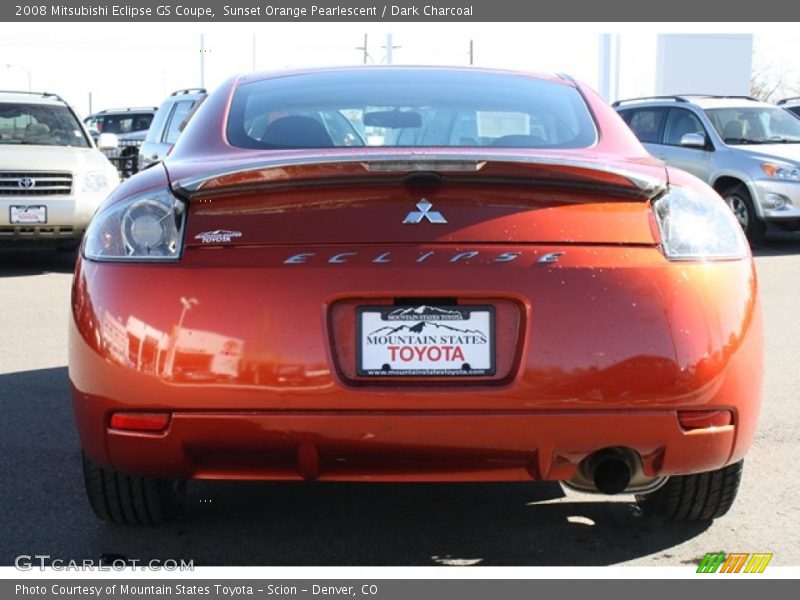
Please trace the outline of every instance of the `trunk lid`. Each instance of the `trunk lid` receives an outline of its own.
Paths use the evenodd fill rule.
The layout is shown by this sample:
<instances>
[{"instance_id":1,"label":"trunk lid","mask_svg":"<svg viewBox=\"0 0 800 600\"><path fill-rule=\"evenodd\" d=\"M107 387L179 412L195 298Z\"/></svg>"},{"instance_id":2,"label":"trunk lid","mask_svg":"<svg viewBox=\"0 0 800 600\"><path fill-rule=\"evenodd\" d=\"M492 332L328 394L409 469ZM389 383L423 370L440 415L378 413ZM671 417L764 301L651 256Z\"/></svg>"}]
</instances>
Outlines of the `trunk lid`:
<instances>
[{"instance_id":1,"label":"trunk lid","mask_svg":"<svg viewBox=\"0 0 800 600\"><path fill-rule=\"evenodd\" d=\"M552 156L499 155L492 156L450 152L438 155L427 153L412 155L352 153L347 156L305 153L221 166L199 175L182 174L180 168L172 171L174 192L190 201L186 245L247 245L317 243L571 243L653 245L656 241L651 223L650 200L665 190L663 167L655 163L598 161Z\"/></svg>"}]
</instances>

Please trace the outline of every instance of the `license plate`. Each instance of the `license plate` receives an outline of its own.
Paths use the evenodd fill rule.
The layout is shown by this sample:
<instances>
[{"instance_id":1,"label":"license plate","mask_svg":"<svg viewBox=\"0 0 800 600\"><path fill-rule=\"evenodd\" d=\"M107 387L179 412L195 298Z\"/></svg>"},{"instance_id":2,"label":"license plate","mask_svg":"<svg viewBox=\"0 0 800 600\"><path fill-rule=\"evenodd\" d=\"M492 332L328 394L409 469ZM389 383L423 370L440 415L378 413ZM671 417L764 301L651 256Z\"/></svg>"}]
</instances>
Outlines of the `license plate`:
<instances>
[{"instance_id":1,"label":"license plate","mask_svg":"<svg viewBox=\"0 0 800 600\"><path fill-rule=\"evenodd\" d=\"M37 205L33 206L10 206L10 224L43 224L47 223L47 208L43 205Z\"/></svg>"},{"instance_id":2,"label":"license plate","mask_svg":"<svg viewBox=\"0 0 800 600\"><path fill-rule=\"evenodd\" d=\"M359 376L419 376L423 377L490 376L495 373L494 338L494 308L490 306L432 306L423 305L399 307L357 307L357 372Z\"/></svg>"}]
</instances>

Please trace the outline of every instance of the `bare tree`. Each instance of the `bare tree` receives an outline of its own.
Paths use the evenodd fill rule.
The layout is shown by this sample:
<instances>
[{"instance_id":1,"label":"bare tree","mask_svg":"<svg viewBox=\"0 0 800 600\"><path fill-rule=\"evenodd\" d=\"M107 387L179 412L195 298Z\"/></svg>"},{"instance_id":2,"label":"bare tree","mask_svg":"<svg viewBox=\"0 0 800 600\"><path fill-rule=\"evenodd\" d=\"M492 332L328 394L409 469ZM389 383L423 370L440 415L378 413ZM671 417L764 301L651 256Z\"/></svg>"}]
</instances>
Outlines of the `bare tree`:
<instances>
[{"instance_id":1,"label":"bare tree","mask_svg":"<svg viewBox=\"0 0 800 600\"><path fill-rule=\"evenodd\" d=\"M756 57L751 73L750 88L750 96L763 101L774 102L787 96L796 95L800 89L796 76L789 75L783 67L776 67Z\"/></svg>"},{"instance_id":2,"label":"bare tree","mask_svg":"<svg viewBox=\"0 0 800 600\"><path fill-rule=\"evenodd\" d=\"M751 74L750 87L750 95L757 99L768 102L773 102L779 99L785 95L783 91L785 86L784 81L784 74L780 72L775 73L770 69L762 66L754 68Z\"/></svg>"}]
</instances>

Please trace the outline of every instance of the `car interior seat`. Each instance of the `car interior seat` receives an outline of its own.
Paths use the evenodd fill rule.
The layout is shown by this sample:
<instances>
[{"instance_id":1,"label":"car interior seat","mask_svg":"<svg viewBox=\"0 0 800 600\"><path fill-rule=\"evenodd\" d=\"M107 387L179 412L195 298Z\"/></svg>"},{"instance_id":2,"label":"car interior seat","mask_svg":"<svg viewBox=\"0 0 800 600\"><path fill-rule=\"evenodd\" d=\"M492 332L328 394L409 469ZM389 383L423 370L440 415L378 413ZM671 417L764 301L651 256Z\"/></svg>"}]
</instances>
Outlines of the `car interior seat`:
<instances>
[{"instance_id":1,"label":"car interior seat","mask_svg":"<svg viewBox=\"0 0 800 600\"><path fill-rule=\"evenodd\" d=\"M743 138L744 132L744 128L742 122L737 120L731 120L725 125L724 130L724 140L738 140Z\"/></svg>"},{"instance_id":2,"label":"car interior seat","mask_svg":"<svg viewBox=\"0 0 800 600\"><path fill-rule=\"evenodd\" d=\"M679 144L684 135L692 133L703 134L698 129L696 121L690 116L684 115L679 118L672 126L671 134L667 137L671 142Z\"/></svg>"},{"instance_id":3,"label":"car interior seat","mask_svg":"<svg viewBox=\"0 0 800 600\"><path fill-rule=\"evenodd\" d=\"M287 116L275 120L266 127L260 141L267 146L285 148L321 148L334 146L332 139L322 123L310 117L302 116Z\"/></svg>"}]
</instances>

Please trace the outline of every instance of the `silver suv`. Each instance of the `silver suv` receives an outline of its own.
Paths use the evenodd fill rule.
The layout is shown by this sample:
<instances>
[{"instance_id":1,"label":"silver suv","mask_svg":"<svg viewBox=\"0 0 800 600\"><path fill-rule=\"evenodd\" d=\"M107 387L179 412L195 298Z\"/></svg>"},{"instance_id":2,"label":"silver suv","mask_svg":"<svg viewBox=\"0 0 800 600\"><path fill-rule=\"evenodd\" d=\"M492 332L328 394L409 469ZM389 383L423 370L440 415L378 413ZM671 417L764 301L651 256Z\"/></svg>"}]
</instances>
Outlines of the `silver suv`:
<instances>
[{"instance_id":1,"label":"silver suv","mask_svg":"<svg viewBox=\"0 0 800 600\"><path fill-rule=\"evenodd\" d=\"M139 149L138 160L138 170L143 170L165 159L177 140L184 127L195 111L207 96L207 91L201 87L174 91L162 104L157 110L144 141Z\"/></svg>"},{"instance_id":2,"label":"silver suv","mask_svg":"<svg viewBox=\"0 0 800 600\"><path fill-rule=\"evenodd\" d=\"M746 96L680 96L651 97L617 101L613 105L650 153L671 165L692 173L709 184L726 200L750 240L757 241L762 238L769 224L788 230L800 229L800 118L785 109Z\"/></svg>"},{"instance_id":3,"label":"silver suv","mask_svg":"<svg viewBox=\"0 0 800 600\"><path fill-rule=\"evenodd\" d=\"M65 248L77 247L90 220L100 203L119 183L117 171L98 149L72 108L56 94L0 91L0 241L48 243ZM118 143L114 134L100 134L97 145L104 149L111 149Z\"/></svg>"}]
</instances>

